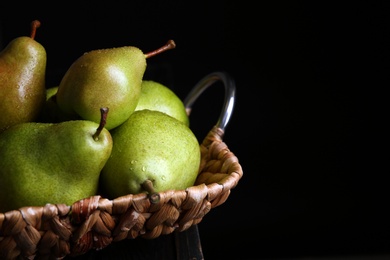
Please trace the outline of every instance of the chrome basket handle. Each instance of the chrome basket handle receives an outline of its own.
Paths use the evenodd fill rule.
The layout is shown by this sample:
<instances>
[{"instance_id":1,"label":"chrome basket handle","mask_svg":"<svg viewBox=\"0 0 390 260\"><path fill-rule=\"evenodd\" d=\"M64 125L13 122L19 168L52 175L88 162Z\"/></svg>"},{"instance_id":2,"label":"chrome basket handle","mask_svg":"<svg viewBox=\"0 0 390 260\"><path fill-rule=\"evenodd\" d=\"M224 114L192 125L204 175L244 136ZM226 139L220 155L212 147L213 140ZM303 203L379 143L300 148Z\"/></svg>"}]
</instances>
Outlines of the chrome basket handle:
<instances>
[{"instance_id":1,"label":"chrome basket handle","mask_svg":"<svg viewBox=\"0 0 390 260\"><path fill-rule=\"evenodd\" d=\"M183 102L185 106L188 116L192 110L192 106L197 99L205 90L219 80L223 83L225 91L224 101L221 113L215 126L219 128L224 131L228 124L233 111L235 100L235 95L236 89L234 80L228 73L220 71L216 71L207 75L198 82L189 93Z\"/></svg>"}]
</instances>

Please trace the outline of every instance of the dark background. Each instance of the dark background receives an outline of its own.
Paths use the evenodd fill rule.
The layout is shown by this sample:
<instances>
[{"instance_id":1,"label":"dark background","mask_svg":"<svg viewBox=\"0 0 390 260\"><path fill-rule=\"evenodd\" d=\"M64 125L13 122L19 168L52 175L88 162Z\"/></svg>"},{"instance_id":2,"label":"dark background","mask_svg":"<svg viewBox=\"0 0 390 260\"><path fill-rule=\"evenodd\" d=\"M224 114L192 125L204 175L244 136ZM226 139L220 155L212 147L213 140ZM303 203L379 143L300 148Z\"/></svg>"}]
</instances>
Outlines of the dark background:
<instances>
[{"instance_id":1,"label":"dark background","mask_svg":"<svg viewBox=\"0 0 390 260\"><path fill-rule=\"evenodd\" d=\"M389 174L387 136L388 104L389 70L390 1L357 1L346 3L323 1L272 1L255 3L214 1L186 3L182 1L135 1L123 6L115 2L103 5L82 3L40 7L33 3L25 7L29 14L2 11L0 27L0 42L3 48L12 38L29 34L30 22L38 18L42 24L35 38L46 47L48 58L47 85L56 85L67 68L83 52L98 48L135 45L147 52L158 48L169 39L175 39L177 48L149 59L145 77L161 81L171 87L182 99L201 78L214 71L226 71L235 79L237 90L233 115L226 130L224 140L239 159L245 174L225 203L211 211L199 225L205 259L230 259L238 255L242 259L295 258L299 257L390 254L390 229L388 211L389 200L387 175ZM217 120L223 97L223 89L217 85L209 89L196 103L191 119L192 130L202 139Z\"/></svg>"}]
</instances>

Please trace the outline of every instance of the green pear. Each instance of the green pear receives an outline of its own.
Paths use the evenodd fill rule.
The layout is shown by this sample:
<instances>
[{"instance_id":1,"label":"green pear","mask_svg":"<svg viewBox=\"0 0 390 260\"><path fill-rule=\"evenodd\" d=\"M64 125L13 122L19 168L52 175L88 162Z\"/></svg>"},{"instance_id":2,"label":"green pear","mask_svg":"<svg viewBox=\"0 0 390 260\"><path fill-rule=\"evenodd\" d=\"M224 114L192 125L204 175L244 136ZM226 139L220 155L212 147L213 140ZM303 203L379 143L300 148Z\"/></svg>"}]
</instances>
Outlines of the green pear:
<instances>
[{"instance_id":1,"label":"green pear","mask_svg":"<svg viewBox=\"0 0 390 260\"><path fill-rule=\"evenodd\" d=\"M178 120L160 111L144 109L135 111L132 114L122 125L112 130L111 133L113 140L113 148L111 154L102 171L101 176L100 183L103 193L108 197L113 198L127 194L137 194L143 192L158 192L172 189L177 190L184 189L193 185L198 174L200 163L200 149L198 141L191 129ZM147 186L147 183L152 183L152 188Z\"/></svg>"},{"instance_id":2,"label":"green pear","mask_svg":"<svg viewBox=\"0 0 390 260\"><path fill-rule=\"evenodd\" d=\"M45 100L45 84L47 57L46 50L40 43L35 40L36 29L40 26L40 22L36 20L32 22L32 28L30 37L26 36L21 36L14 39L0 52L0 109L1 113L0 122L0 133L6 129L19 123L35 121L39 114Z\"/></svg>"},{"instance_id":3,"label":"green pear","mask_svg":"<svg viewBox=\"0 0 390 260\"><path fill-rule=\"evenodd\" d=\"M54 87L47 88L46 91L46 100L44 104L40 114L37 120L36 119L37 122L50 123L57 123L65 121L75 120L79 120L81 119L78 115L74 114L70 115L63 112L59 107L57 103L56 96L58 90L58 86L52 86Z\"/></svg>"},{"instance_id":4,"label":"green pear","mask_svg":"<svg viewBox=\"0 0 390 260\"><path fill-rule=\"evenodd\" d=\"M53 86L55 87L51 87L47 89L46 90L46 101L49 100L55 96L58 90L58 86Z\"/></svg>"},{"instance_id":5,"label":"green pear","mask_svg":"<svg viewBox=\"0 0 390 260\"><path fill-rule=\"evenodd\" d=\"M139 99L138 104L135 110L149 109L150 110L157 110L165 113L181 121L189 127L189 118L187 114L185 106L181 99L177 96L175 92L168 87L159 82L151 80L143 80L141 87L141 94Z\"/></svg>"},{"instance_id":6,"label":"green pear","mask_svg":"<svg viewBox=\"0 0 390 260\"><path fill-rule=\"evenodd\" d=\"M164 51L175 47L175 43L169 40L166 45L152 52L145 54L140 48L133 46L127 46L112 48L93 50L82 55L70 66L61 80L59 86L57 94L57 101L59 108L69 115L78 115L83 119L98 122L100 117L97 111L101 107L110 107L110 120L105 127L110 130L122 124L131 114L136 108L141 91L141 83L147 66L146 59Z\"/></svg>"},{"instance_id":7,"label":"green pear","mask_svg":"<svg viewBox=\"0 0 390 260\"><path fill-rule=\"evenodd\" d=\"M83 120L66 121L59 123L46 123L32 122L22 123L9 128L0 134L0 213L26 206L43 206L48 203L55 204L65 204L70 205L79 200L96 194L98 190L100 172L110 155L112 148L112 137L108 130L104 127L108 109L101 109L102 119L100 124L91 121Z\"/></svg>"}]
</instances>

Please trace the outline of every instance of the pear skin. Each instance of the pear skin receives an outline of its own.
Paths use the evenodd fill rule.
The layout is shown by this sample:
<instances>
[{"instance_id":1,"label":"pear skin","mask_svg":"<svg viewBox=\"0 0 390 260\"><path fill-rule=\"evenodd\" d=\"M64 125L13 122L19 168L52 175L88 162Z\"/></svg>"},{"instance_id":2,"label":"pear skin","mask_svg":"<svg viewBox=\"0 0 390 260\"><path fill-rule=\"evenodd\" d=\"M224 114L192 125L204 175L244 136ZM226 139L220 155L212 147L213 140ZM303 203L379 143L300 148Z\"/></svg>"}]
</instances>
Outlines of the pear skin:
<instances>
[{"instance_id":1,"label":"pear skin","mask_svg":"<svg viewBox=\"0 0 390 260\"><path fill-rule=\"evenodd\" d=\"M79 200L96 194L98 190L100 172L110 155L112 147L112 140L111 135L107 129L94 122L85 120L76 120L57 123L40 123L34 122L22 123L9 128L0 134L0 153L2 157L0 161L0 213L26 206L43 206L48 203L55 204L65 204L70 205Z\"/></svg>"},{"instance_id":2,"label":"pear skin","mask_svg":"<svg viewBox=\"0 0 390 260\"><path fill-rule=\"evenodd\" d=\"M58 86L54 86L46 89L46 100L42 109L41 110L40 114L36 121L38 122L47 123L56 123L73 120L80 120L81 118L77 115L76 114L72 115L64 113L59 107L57 103L56 96L58 90Z\"/></svg>"},{"instance_id":3,"label":"pear skin","mask_svg":"<svg viewBox=\"0 0 390 260\"><path fill-rule=\"evenodd\" d=\"M60 109L65 113L71 115L77 115L83 119L98 122L100 117L98 111L100 107L110 107L110 120L105 127L110 130L122 124L133 112L136 108L141 91L141 83L147 66L146 59L168 49L172 48L176 45L167 43L164 47L150 53L145 54L142 50L134 46L127 46L95 50L85 53L74 62L67 71L60 82L57 94L57 102Z\"/></svg>"},{"instance_id":4,"label":"pear skin","mask_svg":"<svg viewBox=\"0 0 390 260\"><path fill-rule=\"evenodd\" d=\"M142 78L146 68L146 60L145 56L141 50L135 47L129 47L122 47L100 50L94 50L84 54L72 64L60 82L57 94L57 101L59 108L67 114L72 115L78 115L82 118L96 122L100 120L99 108L103 106L110 107L110 120L105 128L110 129L114 128L124 122L134 110L138 102Z\"/></svg>"},{"instance_id":5,"label":"pear skin","mask_svg":"<svg viewBox=\"0 0 390 260\"><path fill-rule=\"evenodd\" d=\"M32 31L30 37L25 36L21 36L14 39L0 52L0 101L0 111L2 111L2 115L0 118L0 133L11 126L21 123L35 121L39 115L45 101L46 90L45 89L45 84L47 57L46 50L40 43L35 40L35 30L40 26L40 22L36 20L32 22Z\"/></svg>"},{"instance_id":6,"label":"pear skin","mask_svg":"<svg viewBox=\"0 0 390 260\"><path fill-rule=\"evenodd\" d=\"M184 189L194 184L199 170L200 160L200 149L198 141L190 128L178 120L162 112L154 110L143 109L136 111L120 126L111 131L113 142L113 147L111 155L103 169L101 175L100 184L104 195L113 198L127 194L137 194L141 192L150 192L145 187L145 182L151 181L155 192L170 190L177 190Z\"/></svg>"},{"instance_id":7,"label":"pear skin","mask_svg":"<svg viewBox=\"0 0 390 260\"><path fill-rule=\"evenodd\" d=\"M148 109L151 110L157 110L165 113L181 121L189 127L189 118L187 114L185 106L181 99L177 96L175 92L168 87L158 82L151 80L143 80L141 87L141 93L136 110Z\"/></svg>"}]
</instances>

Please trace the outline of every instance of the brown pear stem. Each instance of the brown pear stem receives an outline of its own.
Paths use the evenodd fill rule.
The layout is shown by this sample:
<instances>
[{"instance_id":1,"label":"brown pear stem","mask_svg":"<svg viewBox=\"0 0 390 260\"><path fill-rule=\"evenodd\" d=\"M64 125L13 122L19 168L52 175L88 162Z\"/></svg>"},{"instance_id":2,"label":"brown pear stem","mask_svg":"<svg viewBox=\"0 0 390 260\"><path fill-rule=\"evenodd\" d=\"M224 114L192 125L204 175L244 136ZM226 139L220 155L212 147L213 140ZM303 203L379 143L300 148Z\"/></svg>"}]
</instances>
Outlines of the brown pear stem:
<instances>
[{"instance_id":1,"label":"brown pear stem","mask_svg":"<svg viewBox=\"0 0 390 260\"><path fill-rule=\"evenodd\" d=\"M171 49L174 49L176 46L175 42L173 40L169 40L165 45L155 50L145 54L145 57L148 58L149 58L156 55Z\"/></svg>"},{"instance_id":2,"label":"brown pear stem","mask_svg":"<svg viewBox=\"0 0 390 260\"><path fill-rule=\"evenodd\" d=\"M37 28L39 28L41 24L39 20L35 20L31 22L31 30L30 37L33 39L35 39L36 32Z\"/></svg>"},{"instance_id":3,"label":"brown pear stem","mask_svg":"<svg viewBox=\"0 0 390 260\"><path fill-rule=\"evenodd\" d=\"M101 118L99 126L93 136L93 138L96 142L99 138L99 136L101 132L104 128L106 124L107 115L109 110L109 108L105 107L100 109L101 114Z\"/></svg>"},{"instance_id":4,"label":"brown pear stem","mask_svg":"<svg viewBox=\"0 0 390 260\"><path fill-rule=\"evenodd\" d=\"M142 187L148 192L150 201L154 204L159 202L160 200L160 195L154 191L153 182L150 180L146 180L142 183Z\"/></svg>"}]
</instances>

